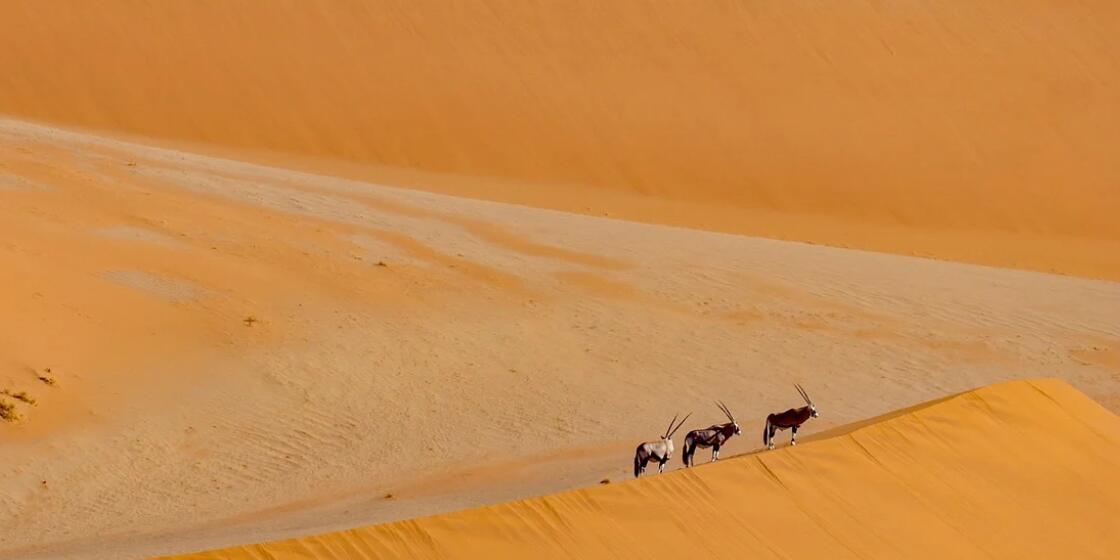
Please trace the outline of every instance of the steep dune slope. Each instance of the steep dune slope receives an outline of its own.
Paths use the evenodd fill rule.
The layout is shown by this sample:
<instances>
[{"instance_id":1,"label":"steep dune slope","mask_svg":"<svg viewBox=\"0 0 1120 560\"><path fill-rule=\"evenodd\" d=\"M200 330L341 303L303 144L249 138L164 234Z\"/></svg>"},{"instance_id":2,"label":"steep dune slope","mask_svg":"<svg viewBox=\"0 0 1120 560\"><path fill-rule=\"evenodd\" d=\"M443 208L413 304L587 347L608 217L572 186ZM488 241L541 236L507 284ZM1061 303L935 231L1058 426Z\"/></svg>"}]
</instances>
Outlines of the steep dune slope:
<instances>
[{"instance_id":1,"label":"steep dune slope","mask_svg":"<svg viewBox=\"0 0 1120 560\"><path fill-rule=\"evenodd\" d=\"M623 484L582 490L467 511L299 539L175 557L180 560L439 558L516 558L531 550L535 558L790 558L1110 558L1120 544L1120 419L1059 380L1018 381L978 389L791 448L729 459L713 465Z\"/></svg>"},{"instance_id":2,"label":"steep dune slope","mask_svg":"<svg viewBox=\"0 0 1120 560\"><path fill-rule=\"evenodd\" d=\"M725 1L697 3L488 1L464 2L196 2L168 4L125 0L90 2L3 2L0 17L0 114L182 141L275 161L420 187L576 211L770 236L1120 279L1120 171L1114 163L1119 138L1120 8L1114 1L1084 1L781 2Z\"/></svg>"}]
</instances>

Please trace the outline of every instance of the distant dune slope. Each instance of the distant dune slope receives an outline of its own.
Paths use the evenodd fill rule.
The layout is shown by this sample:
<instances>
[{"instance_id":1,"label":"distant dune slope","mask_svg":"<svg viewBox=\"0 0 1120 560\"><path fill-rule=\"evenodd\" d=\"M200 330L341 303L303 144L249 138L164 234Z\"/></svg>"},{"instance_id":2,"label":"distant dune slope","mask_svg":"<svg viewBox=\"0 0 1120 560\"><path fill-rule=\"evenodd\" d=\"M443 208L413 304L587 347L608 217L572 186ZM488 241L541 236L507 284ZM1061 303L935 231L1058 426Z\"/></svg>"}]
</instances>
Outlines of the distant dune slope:
<instances>
[{"instance_id":1,"label":"distant dune slope","mask_svg":"<svg viewBox=\"0 0 1120 560\"><path fill-rule=\"evenodd\" d=\"M895 2L725 1L675 3L496 0L469 2L342 1L152 2L110 0L99 2L7 1L0 11L0 114L149 136L272 157L294 166L327 166L396 183L589 213L1102 277L1120 278L1120 166L1115 165L1120 136L1120 3L1105 1L1028 0Z\"/></svg>"},{"instance_id":2,"label":"distant dune slope","mask_svg":"<svg viewBox=\"0 0 1120 560\"><path fill-rule=\"evenodd\" d=\"M960 558L1110 558L1120 545L1120 419L1062 381L1017 381L983 388L909 410L793 448L735 458L689 471L679 471L636 482L581 490L444 515L312 537L176 557L181 560L436 558L536 558Z\"/></svg>"}]
</instances>

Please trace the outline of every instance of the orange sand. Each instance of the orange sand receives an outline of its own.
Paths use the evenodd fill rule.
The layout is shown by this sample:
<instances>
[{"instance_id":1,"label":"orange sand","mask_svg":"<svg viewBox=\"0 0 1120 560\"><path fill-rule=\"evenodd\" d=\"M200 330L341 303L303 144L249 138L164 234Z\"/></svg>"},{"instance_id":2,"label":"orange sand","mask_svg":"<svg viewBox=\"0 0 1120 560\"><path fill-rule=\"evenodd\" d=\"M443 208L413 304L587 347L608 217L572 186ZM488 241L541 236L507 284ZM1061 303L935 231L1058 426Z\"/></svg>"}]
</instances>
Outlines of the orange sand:
<instances>
[{"instance_id":1,"label":"orange sand","mask_svg":"<svg viewBox=\"0 0 1120 560\"><path fill-rule=\"evenodd\" d=\"M243 156L429 189L594 214L1120 280L1120 168L1115 163L1120 134L1120 5L1110 1L1002 0L980 4L963 0L911 3L723 2L683 3L493 0L450 5L440 2L193 2L177 4L114 0L101 2L7 1L0 10L0 114L159 138Z\"/></svg>"},{"instance_id":2,"label":"orange sand","mask_svg":"<svg viewBox=\"0 0 1120 560\"><path fill-rule=\"evenodd\" d=\"M850 429L841 429L797 447L733 458L708 466L633 482L592 488L438 516L290 540L173 557L182 560L441 558L672 558L956 558L1111 558L1120 541L1120 418L1058 380L1038 380L990 386L914 408Z\"/></svg>"},{"instance_id":3,"label":"orange sand","mask_svg":"<svg viewBox=\"0 0 1120 560\"><path fill-rule=\"evenodd\" d=\"M797 404L792 383L803 383L824 408L809 434L973 387L1023 377L1059 377L1113 411L1120 410L1120 172L1115 153L1120 141L1120 4L1101 1L753 2L668 3L499 0L472 3L264 1L0 1L0 403L19 417L0 421L0 558L116 560L264 542L458 510L626 479L634 443L654 436L674 412L694 411L697 425L719 420L712 398L727 400L745 425L726 453L755 450L764 413ZM853 557L1048 553L1093 556L1115 531L1115 417L1051 402L1021 383L985 390L812 445L624 485L503 506L500 523L483 510L372 529L433 534L430 545L404 539L391 546L447 546L444 533L482 518L495 553L518 541L503 533L544 504L570 516L584 548L617 546L594 531L649 535L667 551L679 546L679 527L698 518L733 529L714 554L799 546ZM760 502L803 522L753 532ZM1085 400L1050 382L1038 385L1061 404ZM1095 435L1070 425L1077 414L1093 416ZM758 474L762 464L781 471L782 489ZM533 538L567 538L540 520ZM633 530L601 522L591 503ZM652 499L681 503L658 517ZM813 519L812 496L832 515ZM1009 268L919 259L914 254Z\"/></svg>"},{"instance_id":4,"label":"orange sand","mask_svg":"<svg viewBox=\"0 0 1120 560\"><path fill-rule=\"evenodd\" d=\"M21 419L0 424L0 558L128 559L279 539L467 508L628 478L634 443L655 436L674 412L693 412L696 426L721 419L712 399L723 398L741 418L745 435L728 443L727 455L756 449L765 413L797 404L794 381L806 386L825 414L805 428L811 433L975 386L1018 377L1058 376L1113 410L1120 410L1115 351L1120 345L1120 284L642 224L424 193L205 157L0 119L0 390L26 391L37 403L12 402ZM49 387L37 379L49 367L58 384Z\"/></svg>"}]
</instances>

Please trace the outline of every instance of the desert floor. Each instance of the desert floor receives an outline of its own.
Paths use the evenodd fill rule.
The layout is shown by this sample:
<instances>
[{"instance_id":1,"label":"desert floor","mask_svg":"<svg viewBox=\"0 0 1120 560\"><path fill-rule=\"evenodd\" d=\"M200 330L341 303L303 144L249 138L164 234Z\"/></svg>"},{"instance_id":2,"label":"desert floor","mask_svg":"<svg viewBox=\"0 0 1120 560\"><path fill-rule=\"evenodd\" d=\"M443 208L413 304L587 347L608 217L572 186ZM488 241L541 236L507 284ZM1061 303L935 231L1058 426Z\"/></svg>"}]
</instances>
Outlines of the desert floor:
<instances>
[{"instance_id":1,"label":"desert floor","mask_svg":"<svg viewBox=\"0 0 1120 560\"><path fill-rule=\"evenodd\" d=\"M21 420L0 423L5 448L0 506L0 542L7 557L115 557L188 551L409 517L626 478L634 442L657 436L673 412L695 412L694 426L721 421L713 398L726 400L745 428L726 453L756 449L765 413L799 404L792 382L804 384L823 411L807 430L819 430L1000 380L1050 376L1064 379L1114 411L1120 408L1120 285L1110 282L644 224L420 192L206 157L9 120L0 125L0 159L4 164L0 259L6 272L0 380L9 392L27 391L35 406L11 399Z\"/></svg>"}]
</instances>

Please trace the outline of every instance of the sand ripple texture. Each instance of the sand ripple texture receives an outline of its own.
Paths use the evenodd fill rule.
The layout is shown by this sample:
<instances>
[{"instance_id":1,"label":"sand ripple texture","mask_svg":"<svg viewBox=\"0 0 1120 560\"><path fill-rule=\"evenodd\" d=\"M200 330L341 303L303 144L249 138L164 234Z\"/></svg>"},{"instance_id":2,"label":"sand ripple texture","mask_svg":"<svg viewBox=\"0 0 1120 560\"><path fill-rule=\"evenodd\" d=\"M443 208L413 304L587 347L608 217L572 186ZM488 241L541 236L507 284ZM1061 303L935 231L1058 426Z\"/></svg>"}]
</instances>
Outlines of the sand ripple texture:
<instances>
[{"instance_id":1,"label":"sand ripple texture","mask_svg":"<svg viewBox=\"0 0 1120 560\"><path fill-rule=\"evenodd\" d=\"M444 515L279 542L173 557L177 560L232 560L442 558L703 558L978 559L1112 558L1120 543L1120 419L1060 380L1025 380L978 389L825 434L797 447L736 457L710 465L638 481L559 494Z\"/></svg>"}]
</instances>

